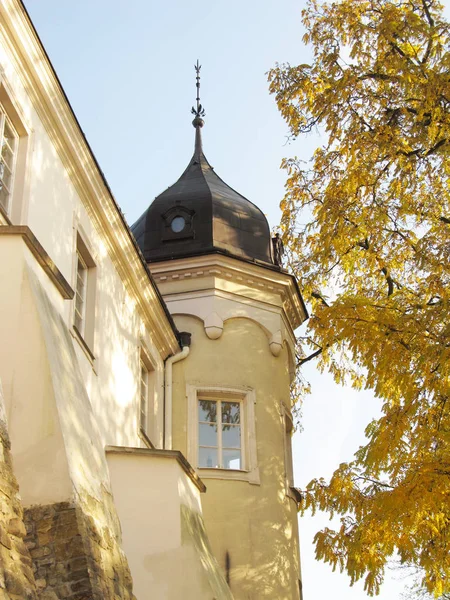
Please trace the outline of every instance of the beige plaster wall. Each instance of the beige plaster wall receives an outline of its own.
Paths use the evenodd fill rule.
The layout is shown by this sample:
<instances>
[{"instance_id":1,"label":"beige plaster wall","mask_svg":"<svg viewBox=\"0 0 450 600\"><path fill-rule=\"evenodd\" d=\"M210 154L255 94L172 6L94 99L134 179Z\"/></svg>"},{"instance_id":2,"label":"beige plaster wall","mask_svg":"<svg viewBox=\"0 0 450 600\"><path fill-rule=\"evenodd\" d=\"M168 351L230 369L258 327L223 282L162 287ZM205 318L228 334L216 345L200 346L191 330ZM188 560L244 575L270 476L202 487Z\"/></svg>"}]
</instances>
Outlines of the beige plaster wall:
<instances>
[{"instance_id":1,"label":"beige plaster wall","mask_svg":"<svg viewBox=\"0 0 450 600\"><path fill-rule=\"evenodd\" d=\"M0 363L0 377L3 382L5 405L17 475L24 504L45 504L71 499L74 490L80 494L85 490L100 502L109 484L108 468L104 456L104 442L99 430L97 416L93 410L77 360L70 330L41 280L42 272L20 236L0 236L0 278L4 285L4 293L0 294Z\"/></svg>"},{"instance_id":2,"label":"beige plaster wall","mask_svg":"<svg viewBox=\"0 0 450 600\"><path fill-rule=\"evenodd\" d=\"M51 378L50 369L40 320L27 274L27 261L34 262L21 237L0 237L0 279L2 286L0 297L0 377L2 381L16 475L19 482L21 495L25 505L60 501L69 499L72 491Z\"/></svg>"},{"instance_id":3,"label":"beige plaster wall","mask_svg":"<svg viewBox=\"0 0 450 600\"><path fill-rule=\"evenodd\" d=\"M282 600L298 600L300 572L296 504L286 494L284 451L285 437L281 406L282 401L289 407L289 376L287 351L285 347L277 359L270 353L266 334L257 324L246 319L230 319L225 324L222 337L217 340L207 339L201 321L191 317L177 315L175 319L178 329L192 332L192 345L189 357L174 366L174 385L173 434L174 448L185 452L187 448L187 411L186 384L253 388L257 394L255 404L257 456L260 475L260 486L243 481L209 479L197 470L207 485L207 491L202 500L206 529L215 555L225 574L228 553L230 585L236 600L260 600L264 598Z\"/></svg>"},{"instance_id":4,"label":"beige plaster wall","mask_svg":"<svg viewBox=\"0 0 450 600\"><path fill-rule=\"evenodd\" d=\"M175 459L126 453L108 452L107 456L112 482L114 498L122 525L123 546L129 562L134 585L134 592L138 599L159 598L166 600L213 600L233 600L215 559L211 552L204 528L201 512L200 493Z\"/></svg>"},{"instance_id":5,"label":"beige plaster wall","mask_svg":"<svg viewBox=\"0 0 450 600\"><path fill-rule=\"evenodd\" d=\"M117 597L132 599L131 580L126 559L121 548L121 531L116 509L113 503L108 469L104 453L104 446L76 357L70 332L61 315L45 290L38 275L40 269L30 258L28 249L20 237L0 237L0 250L14 250L14 269L2 279L12 294L5 293L4 297L18 301L17 329L5 327L1 334L0 378L4 370L9 393L5 407L11 415L11 437L17 477L25 507L33 506L35 519L41 527L39 519L42 509L52 516L57 505L64 504L64 514L69 510L76 516L78 551L87 566L85 585L92 588L92 598L96 600ZM59 537L48 536L48 545L38 550L46 556L55 551L54 561L61 561L65 545L58 542ZM14 315L14 309L3 300L8 310ZM40 559L41 555L32 553L33 559ZM72 543L68 537L64 544ZM20 342L15 341L19 332Z\"/></svg>"},{"instance_id":6,"label":"beige plaster wall","mask_svg":"<svg viewBox=\"0 0 450 600\"><path fill-rule=\"evenodd\" d=\"M104 444L145 445L139 434L138 420L139 406L140 346L144 339L155 370L154 426L150 436L155 445L161 447L163 436L163 359L153 340L152 332L146 330L137 308L111 258L111 250L102 231L80 197L75 184L79 174L68 171L56 149L55 142L37 111L29 90L25 87L23 78L2 31L0 35L0 94L7 95L13 104L18 119L23 127L19 144L26 146L25 168L17 169L11 215L13 225L28 225L57 267L72 287L76 287L76 232L81 232L96 264L95 330L93 346L89 348L96 359L92 360L74 335L73 340L77 359ZM45 277L40 280L70 330L73 334L74 300L54 299L53 286ZM58 99L51 98L48 102L57 104ZM4 10L0 1L0 12Z\"/></svg>"}]
</instances>

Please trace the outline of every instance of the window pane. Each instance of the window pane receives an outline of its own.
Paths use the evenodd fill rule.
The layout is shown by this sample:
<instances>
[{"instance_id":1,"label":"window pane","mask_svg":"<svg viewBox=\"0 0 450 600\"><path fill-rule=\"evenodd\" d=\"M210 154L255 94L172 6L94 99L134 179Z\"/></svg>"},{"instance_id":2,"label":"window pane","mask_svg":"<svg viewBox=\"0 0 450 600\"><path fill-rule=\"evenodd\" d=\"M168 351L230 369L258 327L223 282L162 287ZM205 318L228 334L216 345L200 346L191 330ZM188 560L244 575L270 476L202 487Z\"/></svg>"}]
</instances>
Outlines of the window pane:
<instances>
[{"instance_id":1,"label":"window pane","mask_svg":"<svg viewBox=\"0 0 450 600\"><path fill-rule=\"evenodd\" d=\"M9 196L5 188L2 187L0 182L0 203L2 207L6 210L8 209L8 200Z\"/></svg>"},{"instance_id":2,"label":"window pane","mask_svg":"<svg viewBox=\"0 0 450 600\"><path fill-rule=\"evenodd\" d=\"M141 397L145 398L147 397L148 377L148 372L145 367L141 364Z\"/></svg>"},{"instance_id":3,"label":"window pane","mask_svg":"<svg viewBox=\"0 0 450 600\"><path fill-rule=\"evenodd\" d=\"M145 411L141 408L140 415L140 426L146 433L147 431L147 415Z\"/></svg>"},{"instance_id":4,"label":"window pane","mask_svg":"<svg viewBox=\"0 0 450 600\"><path fill-rule=\"evenodd\" d=\"M76 311L79 312L80 316L82 315L83 305L83 299L79 294L77 291L76 298Z\"/></svg>"},{"instance_id":5,"label":"window pane","mask_svg":"<svg viewBox=\"0 0 450 600\"><path fill-rule=\"evenodd\" d=\"M205 424L201 423L199 426L199 445L204 446L212 446L217 447L217 425L211 424Z\"/></svg>"},{"instance_id":6,"label":"window pane","mask_svg":"<svg viewBox=\"0 0 450 600\"><path fill-rule=\"evenodd\" d=\"M0 161L0 178L2 182L2 187L4 186L9 190L11 190L11 179L12 181L11 173L2 161L1 163Z\"/></svg>"},{"instance_id":7,"label":"window pane","mask_svg":"<svg viewBox=\"0 0 450 600\"><path fill-rule=\"evenodd\" d=\"M217 406L217 402L213 401L205 400L199 400L199 421L216 422Z\"/></svg>"},{"instance_id":8,"label":"window pane","mask_svg":"<svg viewBox=\"0 0 450 600\"><path fill-rule=\"evenodd\" d=\"M82 334L82 326L83 324L82 319L78 312L76 312L75 315L75 321L74 323L79 332Z\"/></svg>"},{"instance_id":9,"label":"window pane","mask_svg":"<svg viewBox=\"0 0 450 600\"><path fill-rule=\"evenodd\" d=\"M7 120L5 124L4 135L4 140L8 143L12 150L14 150L15 142L15 135L10 126Z\"/></svg>"},{"instance_id":10,"label":"window pane","mask_svg":"<svg viewBox=\"0 0 450 600\"><path fill-rule=\"evenodd\" d=\"M241 445L240 440L240 425L230 425L222 424L222 446L228 448L240 448Z\"/></svg>"},{"instance_id":11,"label":"window pane","mask_svg":"<svg viewBox=\"0 0 450 600\"><path fill-rule=\"evenodd\" d=\"M240 423L240 403L236 402L222 402L222 423Z\"/></svg>"},{"instance_id":12,"label":"window pane","mask_svg":"<svg viewBox=\"0 0 450 600\"><path fill-rule=\"evenodd\" d=\"M2 159L6 164L10 171L12 170L13 158L13 156L12 152L7 145L4 144L1 150Z\"/></svg>"},{"instance_id":13,"label":"window pane","mask_svg":"<svg viewBox=\"0 0 450 600\"><path fill-rule=\"evenodd\" d=\"M241 455L240 450L235 450L223 449L223 465L225 469L241 469Z\"/></svg>"},{"instance_id":14,"label":"window pane","mask_svg":"<svg viewBox=\"0 0 450 600\"><path fill-rule=\"evenodd\" d=\"M218 468L219 466L218 464L217 449L211 448L207 448L199 447L199 467L208 468Z\"/></svg>"}]
</instances>

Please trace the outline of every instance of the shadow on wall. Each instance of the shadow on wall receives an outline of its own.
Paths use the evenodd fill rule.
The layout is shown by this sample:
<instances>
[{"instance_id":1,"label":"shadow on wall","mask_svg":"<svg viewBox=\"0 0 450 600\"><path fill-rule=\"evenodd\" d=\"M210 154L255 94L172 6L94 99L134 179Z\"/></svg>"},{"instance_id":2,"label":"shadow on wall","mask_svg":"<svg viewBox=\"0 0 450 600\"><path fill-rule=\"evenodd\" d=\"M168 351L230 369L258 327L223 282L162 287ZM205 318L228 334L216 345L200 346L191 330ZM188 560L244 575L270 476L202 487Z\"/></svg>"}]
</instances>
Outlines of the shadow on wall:
<instances>
[{"instance_id":1,"label":"shadow on wall","mask_svg":"<svg viewBox=\"0 0 450 600\"><path fill-rule=\"evenodd\" d=\"M61 451L67 461L72 487L71 501L76 508L78 526L86 555L93 599L120 597L125 600L133 598L131 578L126 558L121 548L121 532L119 520L113 501L103 442L101 438L78 364L71 336L66 324L49 299L35 274L28 268L28 277L39 314L52 381L54 398L48 400L56 403L61 431L64 444Z\"/></svg>"},{"instance_id":2,"label":"shadow on wall","mask_svg":"<svg viewBox=\"0 0 450 600\"><path fill-rule=\"evenodd\" d=\"M103 436L114 433L104 442L112 444L135 445L137 432L139 364L139 325L134 303L129 300L119 276L107 253L104 243L94 227L71 179L37 116L33 114L33 122L35 127L34 148L27 167L30 171L30 190L27 223L69 283L74 286L76 227L78 223L84 228L95 259L97 278L95 306L95 333L94 346L89 348L96 358L94 371L80 351L78 355L85 385L93 406L100 431ZM65 309L65 317L72 326L73 302L67 302ZM45 198L45 208L41 202Z\"/></svg>"},{"instance_id":3,"label":"shadow on wall","mask_svg":"<svg viewBox=\"0 0 450 600\"><path fill-rule=\"evenodd\" d=\"M182 545L193 545L197 558L200 562L207 577L210 586L217 600L234 600L227 583L221 575L217 562L212 552L207 535L203 519L201 514L182 504L180 508Z\"/></svg>"}]
</instances>

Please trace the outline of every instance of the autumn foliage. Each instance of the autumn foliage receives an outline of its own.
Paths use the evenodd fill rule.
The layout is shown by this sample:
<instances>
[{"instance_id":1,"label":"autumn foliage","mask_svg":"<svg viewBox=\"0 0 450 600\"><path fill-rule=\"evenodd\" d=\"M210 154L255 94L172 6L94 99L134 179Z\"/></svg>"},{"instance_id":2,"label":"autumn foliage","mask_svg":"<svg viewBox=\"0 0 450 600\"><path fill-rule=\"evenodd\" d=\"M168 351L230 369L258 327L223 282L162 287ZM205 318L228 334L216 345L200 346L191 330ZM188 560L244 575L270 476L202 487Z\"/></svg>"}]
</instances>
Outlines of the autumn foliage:
<instances>
[{"instance_id":1,"label":"autumn foliage","mask_svg":"<svg viewBox=\"0 0 450 600\"><path fill-rule=\"evenodd\" d=\"M318 128L324 142L307 164L295 158L283 161L289 175L282 207L282 225L290 263L313 310L306 335L300 341L299 366L314 355L321 369L328 369L338 382L350 381L353 387L371 389L383 401L382 416L367 427L367 444L358 450L352 463L340 465L329 482L317 478L308 484L303 507L341 515L340 530L325 529L316 535L316 557L347 571L353 582L363 577L368 594L378 593L387 561L397 552L402 562L417 566L423 574L423 585L437 596L450 591L450 27L443 17L443 6L436 0L342 0L331 3L311 0L303 12L304 40L314 52L311 64L277 66L269 74L270 88L294 138Z\"/></svg>"}]
</instances>

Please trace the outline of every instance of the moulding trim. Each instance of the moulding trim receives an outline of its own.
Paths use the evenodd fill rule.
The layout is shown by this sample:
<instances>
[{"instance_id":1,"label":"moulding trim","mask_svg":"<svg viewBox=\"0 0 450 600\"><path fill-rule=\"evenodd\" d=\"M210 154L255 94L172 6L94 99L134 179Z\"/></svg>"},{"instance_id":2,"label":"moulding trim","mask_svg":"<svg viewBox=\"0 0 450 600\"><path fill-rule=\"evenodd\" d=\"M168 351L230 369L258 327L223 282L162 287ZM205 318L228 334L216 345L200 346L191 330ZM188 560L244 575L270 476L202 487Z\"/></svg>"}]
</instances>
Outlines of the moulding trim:
<instances>
[{"instance_id":1,"label":"moulding trim","mask_svg":"<svg viewBox=\"0 0 450 600\"><path fill-rule=\"evenodd\" d=\"M21 226L5 225L0 227L0 235L14 235L21 236L25 243L44 271L60 293L64 299L72 299L74 296L74 291L48 254L32 232L28 226Z\"/></svg>"},{"instance_id":2,"label":"moulding trim","mask_svg":"<svg viewBox=\"0 0 450 600\"><path fill-rule=\"evenodd\" d=\"M149 457L162 458L176 461L198 489L202 493L206 492L206 486L180 450L165 450L153 448L142 448L119 446L111 446L109 445L105 447L105 453L110 454L139 455Z\"/></svg>"}]
</instances>

